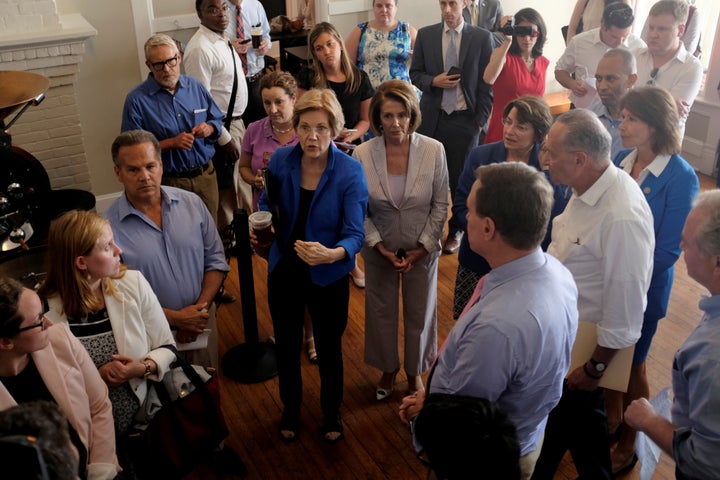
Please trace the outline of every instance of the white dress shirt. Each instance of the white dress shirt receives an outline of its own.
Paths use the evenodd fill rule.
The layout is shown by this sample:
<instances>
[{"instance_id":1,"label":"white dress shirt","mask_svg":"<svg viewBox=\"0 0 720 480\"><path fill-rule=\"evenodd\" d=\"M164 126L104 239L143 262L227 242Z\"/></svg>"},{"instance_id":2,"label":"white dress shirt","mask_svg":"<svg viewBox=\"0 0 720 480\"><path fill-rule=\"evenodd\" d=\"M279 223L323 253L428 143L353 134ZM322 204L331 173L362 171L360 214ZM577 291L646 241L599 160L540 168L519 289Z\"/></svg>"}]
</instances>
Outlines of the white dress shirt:
<instances>
[{"instance_id":1,"label":"white dress shirt","mask_svg":"<svg viewBox=\"0 0 720 480\"><path fill-rule=\"evenodd\" d=\"M583 77L593 82L597 66L602 57L611 47L604 43L600 36L600 28L585 31L573 37L556 63L555 70L566 71L570 74L575 74L577 79ZM620 47L632 51L645 47L645 42L631 32ZM601 102L596 92L595 97L587 108L594 111L599 110ZM572 92L569 97L573 103L577 103L577 98Z\"/></svg>"},{"instance_id":2,"label":"white dress shirt","mask_svg":"<svg viewBox=\"0 0 720 480\"><path fill-rule=\"evenodd\" d=\"M653 58L647 48L638 49L635 54L637 62L637 71L638 79L636 84L641 86L649 84L662 87L669 91L676 100L683 100L692 106L701 86L703 74L703 68L701 62L687 51L685 47L681 44L675 56L657 70L654 79L651 75L654 68ZM685 124L687 116L682 116L680 120L681 137L684 134Z\"/></svg>"},{"instance_id":3,"label":"white dress shirt","mask_svg":"<svg viewBox=\"0 0 720 480\"><path fill-rule=\"evenodd\" d=\"M597 324L598 346L614 349L621 349L635 344L640 336L646 302L646 296L652 275L655 240L652 213L636 181L625 172L609 164L602 176L585 192L579 196L574 193L563 213L553 220L552 241L547 251L560 260L573 274L579 292L578 307L580 320Z\"/></svg>"}]
</instances>

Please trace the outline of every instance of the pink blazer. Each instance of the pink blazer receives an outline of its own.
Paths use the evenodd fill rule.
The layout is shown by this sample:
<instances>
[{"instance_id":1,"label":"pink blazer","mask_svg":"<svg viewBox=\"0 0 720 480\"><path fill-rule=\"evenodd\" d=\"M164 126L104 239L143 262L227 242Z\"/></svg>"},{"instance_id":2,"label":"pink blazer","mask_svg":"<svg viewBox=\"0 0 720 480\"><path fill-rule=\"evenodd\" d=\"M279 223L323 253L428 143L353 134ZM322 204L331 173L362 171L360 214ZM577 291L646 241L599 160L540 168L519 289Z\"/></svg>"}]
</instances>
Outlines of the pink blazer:
<instances>
[{"instance_id":1,"label":"pink blazer","mask_svg":"<svg viewBox=\"0 0 720 480\"><path fill-rule=\"evenodd\" d=\"M66 416L88 451L88 479L113 479L120 469L115 452L115 434L111 406L106 385L102 380L96 368L82 344L71 334L66 326L58 324L47 329L49 342L45 348L35 351L31 355L45 384L60 408ZM0 382L0 409L7 409L17 404L4 386Z\"/></svg>"}]
</instances>

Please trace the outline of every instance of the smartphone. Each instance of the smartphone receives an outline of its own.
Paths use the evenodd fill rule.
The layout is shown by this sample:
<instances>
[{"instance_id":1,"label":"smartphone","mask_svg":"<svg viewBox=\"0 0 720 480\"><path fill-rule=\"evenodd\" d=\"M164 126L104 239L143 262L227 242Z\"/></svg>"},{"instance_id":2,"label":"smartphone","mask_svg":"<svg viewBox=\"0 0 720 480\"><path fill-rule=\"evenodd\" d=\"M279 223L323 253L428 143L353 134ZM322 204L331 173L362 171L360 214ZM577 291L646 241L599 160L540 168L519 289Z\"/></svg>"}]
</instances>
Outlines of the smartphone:
<instances>
[{"instance_id":1,"label":"smartphone","mask_svg":"<svg viewBox=\"0 0 720 480\"><path fill-rule=\"evenodd\" d=\"M448 76L461 75L462 73L461 69L460 69L456 66L454 66L450 68L447 73Z\"/></svg>"},{"instance_id":2,"label":"smartphone","mask_svg":"<svg viewBox=\"0 0 720 480\"><path fill-rule=\"evenodd\" d=\"M245 39L240 42L241 45L244 45L252 41L252 38L247 38L249 39Z\"/></svg>"}]
</instances>

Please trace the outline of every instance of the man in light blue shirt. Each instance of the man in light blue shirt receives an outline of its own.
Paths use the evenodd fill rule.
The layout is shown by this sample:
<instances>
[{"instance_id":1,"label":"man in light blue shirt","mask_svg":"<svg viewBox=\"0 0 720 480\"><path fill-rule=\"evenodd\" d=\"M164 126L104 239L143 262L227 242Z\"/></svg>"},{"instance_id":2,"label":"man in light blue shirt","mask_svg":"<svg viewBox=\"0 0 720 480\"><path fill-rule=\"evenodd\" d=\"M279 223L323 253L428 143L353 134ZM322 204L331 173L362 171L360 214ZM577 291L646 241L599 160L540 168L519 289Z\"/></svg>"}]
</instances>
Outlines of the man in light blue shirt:
<instances>
[{"instance_id":1,"label":"man in light blue shirt","mask_svg":"<svg viewBox=\"0 0 720 480\"><path fill-rule=\"evenodd\" d=\"M542 439L548 414L561 397L564 376L570 366L570 354L577 328L577 290L571 274L559 261L544 253L539 246L545 235L553 200L553 190L543 173L520 163L508 162L480 167L468 199L468 237L472 250L486 258L493 269L480 282L466 309L449 335L432 371L428 387L430 393L438 392L466 395L495 401L517 428L520 446L522 478L530 478ZM404 398L400 417L408 421L418 414L424 400L424 391L415 396Z\"/></svg>"},{"instance_id":2,"label":"man in light blue shirt","mask_svg":"<svg viewBox=\"0 0 720 480\"><path fill-rule=\"evenodd\" d=\"M178 345L194 341L206 328L210 330L206 350L185 357L191 362L217 367L217 337L213 300L221 286L229 268L225 260L223 245L208 210L197 195L177 188L161 186L162 168L159 143L151 133L139 129L122 133L115 141L112 148L116 176L124 187L124 192L108 209L105 214L112 226L116 242L123 250L123 261L132 268L140 270L151 285L161 304L171 327L175 332Z\"/></svg>"},{"instance_id":3,"label":"man in light blue shirt","mask_svg":"<svg viewBox=\"0 0 720 480\"><path fill-rule=\"evenodd\" d=\"M702 479L717 478L720 467L720 386L717 369L720 365L720 236L720 190L712 190L699 195L695 206L688 216L683 231L681 244L689 276L698 282L709 291L710 296L703 296L699 305L704 314L696 328L676 353L672 368L672 381L674 397L671 423L656 412L645 398L633 401L625 412L624 419L632 427L645 433L676 461L676 479Z\"/></svg>"}]
</instances>

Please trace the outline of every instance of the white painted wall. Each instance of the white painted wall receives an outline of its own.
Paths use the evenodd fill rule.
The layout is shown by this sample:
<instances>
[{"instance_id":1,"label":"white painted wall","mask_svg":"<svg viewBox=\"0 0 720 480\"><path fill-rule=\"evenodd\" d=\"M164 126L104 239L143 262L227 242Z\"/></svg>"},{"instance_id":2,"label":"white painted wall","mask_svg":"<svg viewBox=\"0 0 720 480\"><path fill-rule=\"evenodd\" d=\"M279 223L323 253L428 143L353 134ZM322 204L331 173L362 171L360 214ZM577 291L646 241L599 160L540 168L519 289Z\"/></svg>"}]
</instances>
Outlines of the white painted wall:
<instances>
[{"instance_id":1,"label":"white painted wall","mask_svg":"<svg viewBox=\"0 0 720 480\"><path fill-rule=\"evenodd\" d=\"M79 76L79 97L81 121L84 129L86 150L95 194L99 195L117 192L120 188L114 177L110 155L110 144L119 132L124 95L139 82L137 49L130 1L66 0L57 0L59 14L80 13L98 30L98 36L89 41L87 51ZM501 0L505 11L509 14L523 7L536 8L544 17L549 31L545 54L550 60L552 66L565 48L559 28L568 22L574 0ZM417 27L439 22L440 15L438 0L399 0L399 18L406 20ZM352 26L368 18L371 11L371 0L334 0L324 7L331 11L349 9L356 12L339 14L332 19L342 31L349 32ZM191 0L153 0L153 6L157 16L193 14L194 4ZM707 95L711 110L720 114L714 89L720 75L720 66L713 72L711 66L712 95ZM553 75L549 72L548 92L558 90ZM709 146L706 140L704 151L714 150L718 136ZM716 39L716 57L712 63L717 64L720 53ZM718 125L717 118L713 117L713 125Z\"/></svg>"}]
</instances>

